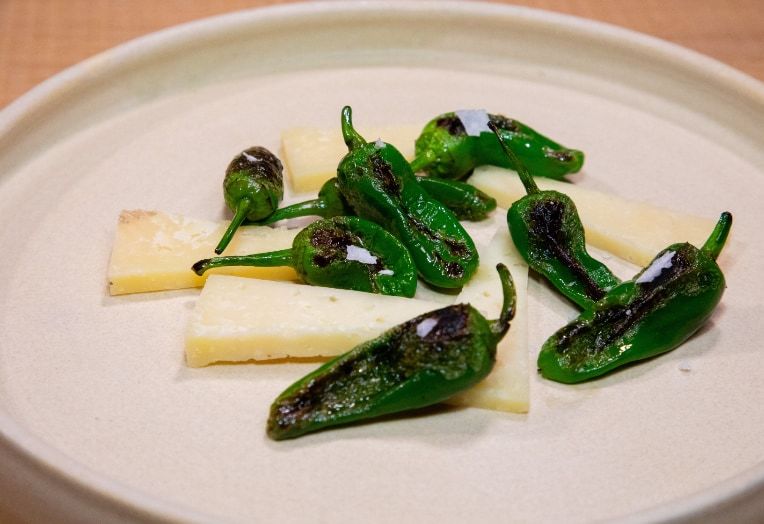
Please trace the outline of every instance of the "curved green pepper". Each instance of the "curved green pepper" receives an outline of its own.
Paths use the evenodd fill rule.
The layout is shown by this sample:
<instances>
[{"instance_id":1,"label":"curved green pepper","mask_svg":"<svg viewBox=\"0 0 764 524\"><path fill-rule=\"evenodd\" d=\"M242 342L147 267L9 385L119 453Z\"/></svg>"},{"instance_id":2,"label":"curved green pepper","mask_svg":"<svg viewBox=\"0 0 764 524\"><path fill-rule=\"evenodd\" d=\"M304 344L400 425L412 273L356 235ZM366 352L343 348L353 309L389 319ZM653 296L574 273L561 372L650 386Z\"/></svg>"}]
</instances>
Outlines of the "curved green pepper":
<instances>
[{"instance_id":1,"label":"curved green pepper","mask_svg":"<svg viewBox=\"0 0 764 524\"><path fill-rule=\"evenodd\" d=\"M335 217L316 221L309 225L296 235L291 249L243 256L229 256L200 260L191 267L199 275L212 268L230 266L257 266L261 267L292 266L305 282L313 285L400 296L411 297L415 294L417 283L416 268L407 250L396 238L375 224L357 217Z\"/></svg>"},{"instance_id":2,"label":"curved green pepper","mask_svg":"<svg viewBox=\"0 0 764 524\"><path fill-rule=\"evenodd\" d=\"M463 286L476 271L478 263L478 253L472 240L453 213L445 206L431 197L418 183L409 165L396 148L379 140L368 144L352 127L351 108L347 106L342 110L342 130L349 152L339 163L337 177L340 190L357 215L380 224L394 235L407 247L422 278L432 285L443 288L457 288Z\"/></svg>"},{"instance_id":3,"label":"curved green pepper","mask_svg":"<svg viewBox=\"0 0 764 524\"><path fill-rule=\"evenodd\" d=\"M505 296L499 320L488 321L469 304L459 304L426 313L390 329L381 335L328 362L289 387L272 404L267 425L267 435L276 440L291 438L332 426L423 407L440 402L482 380L493 368L498 343L506 333L514 314L515 294L510 274L506 267L499 263L498 268Z\"/></svg>"},{"instance_id":4,"label":"curved green pepper","mask_svg":"<svg viewBox=\"0 0 764 524\"><path fill-rule=\"evenodd\" d=\"M222 253L229 243L235 232L244 220L255 221L265 218L274 212L283 197L283 166L277 157L264 147L255 146L245 150L234 158L227 168L223 183L225 203L234 214L232 221L215 249L216 254Z\"/></svg>"},{"instance_id":5,"label":"curved green pepper","mask_svg":"<svg viewBox=\"0 0 764 524\"><path fill-rule=\"evenodd\" d=\"M732 214L725 212L721 216L713 232L700 250L688 243L673 244L659 253L653 261L630 281L621 284L546 341L538 357L538 366L543 377L560 382L571 383L584 381L604 374L620 366L672 350L683 342L705 323L720 300L725 287L725 278L715 260L723 247L732 225Z\"/></svg>"},{"instance_id":6,"label":"curved green pepper","mask_svg":"<svg viewBox=\"0 0 764 524\"><path fill-rule=\"evenodd\" d=\"M420 185L431 197L440 202L453 212L459 220L476 221L484 220L497 206L497 200L471 185L463 182L423 176L416 178Z\"/></svg>"},{"instance_id":7,"label":"curved green pepper","mask_svg":"<svg viewBox=\"0 0 764 524\"><path fill-rule=\"evenodd\" d=\"M426 177L416 177L419 184L436 200L442 203L452 211L459 220L465 220L478 221L487 218L488 214L495 209L497 204L496 200L473 186L462 182ZM355 214L352 209L340 192L336 176L323 184L318 194L318 198L295 204L276 210L272 215L257 223L262 224L269 224L282 220L306 216L318 216L326 218L337 216L347 216Z\"/></svg>"},{"instance_id":8,"label":"curved green pepper","mask_svg":"<svg viewBox=\"0 0 764 524\"><path fill-rule=\"evenodd\" d=\"M518 121L496 114L489 114L482 110L468 110L442 114L426 124L415 145L415 158L411 164L413 171L423 171L434 177L461 179L470 175L476 167L483 165L493 165L517 170L517 165L503 153L494 135L486 125L490 122L497 126L500 135L519 157L520 161L536 175L561 180L566 174L578 172L584 163L584 152L564 147Z\"/></svg>"},{"instance_id":9,"label":"curved green pepper","mask_svg":"<svg viewBox=\"0 0 764 524\"><path fill-rule=\"evenodd\" d=\"M588 307L601 298L620 281L606 266L589 255L585 245L585 233L573 201L565 194L552 190L540 191L527 168L514 155L513 150L508 147L497 128L489 122L507 156L511 157L528 194L512 204L507 214L508 227L515 245L530 267L545 277L558 291L581 307Z\"/></svg>"}]
</instances>

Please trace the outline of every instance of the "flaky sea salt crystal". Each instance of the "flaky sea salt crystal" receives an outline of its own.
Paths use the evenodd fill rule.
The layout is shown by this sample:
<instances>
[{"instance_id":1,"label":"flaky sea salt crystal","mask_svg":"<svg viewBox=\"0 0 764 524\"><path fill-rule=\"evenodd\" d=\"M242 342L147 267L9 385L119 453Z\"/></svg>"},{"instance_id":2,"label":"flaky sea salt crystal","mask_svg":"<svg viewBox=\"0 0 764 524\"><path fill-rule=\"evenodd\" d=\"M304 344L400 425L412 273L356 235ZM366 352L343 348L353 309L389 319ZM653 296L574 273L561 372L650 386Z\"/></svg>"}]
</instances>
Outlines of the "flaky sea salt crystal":
<instances>
[{"instance_id":1,"label":"flaky sea salt crystal","mask_svg":"<svg viewBox=\"0 0 764 524\"><path fill-rule=\"evenodd\" d=\"M416 328L417 335L421 338L426 337L435 327L438 323L438 318L426 318L419 323Z\"/></svg>"},{"instance_id":2,"label":"flaky sea salt crystal","mask_svg":"<svg viewBox=\"0 0 764 524\"><path fill-rule=\"evenodd\" d=\"M486 132L490 133L491 131L489 127L488 128L489 118L488 114L485 110L479 109L481 110L459 110L454 112L463 125L468 135L473 136L480 136L481 133Z\"/></svg>"},{"instance_id":3,"label":"flaky sea salt crystal","mask_svg":"<svg viewBox=\"0 0 764 524\"><path fill-rule=\"evenodd\" d=\"M347 251L346 260L351 261L356 261L367 264L377 264L377 257L372 255L368 250L362 247L357 246L353 245L349 245L346 247Z\"/></svg>"},{"instance_id":4,"label":"flaky sea salt crystal","mask_svg":"<svg viewBox=\"0 0 764 524\"><path fill-rule=\"evenodd\" d=\"M672 267L672 260L675 254L675 251L668 251L662 255L651 263L650 265L635 282L638 283L645 283L653 281L663 270Z\"/></svg>"}]
</instances>

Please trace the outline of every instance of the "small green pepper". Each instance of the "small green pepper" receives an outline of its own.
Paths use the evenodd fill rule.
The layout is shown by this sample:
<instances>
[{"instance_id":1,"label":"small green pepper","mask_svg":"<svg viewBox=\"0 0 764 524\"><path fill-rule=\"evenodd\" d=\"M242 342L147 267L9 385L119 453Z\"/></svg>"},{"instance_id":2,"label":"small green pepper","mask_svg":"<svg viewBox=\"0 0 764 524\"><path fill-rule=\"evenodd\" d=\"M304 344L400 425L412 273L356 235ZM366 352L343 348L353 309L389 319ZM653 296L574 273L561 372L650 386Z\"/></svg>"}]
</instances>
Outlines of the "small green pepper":
<instances>
[{"instance_id":1,"label":"small green pepper","mask_svg":"<svg viewBox=\"0 0 764 524\"><path fill-rule=\"evenodd\" d=\"M602 375L620 366L672 350L683 342L701 327L709 317L720 300L725 288L725 278L715 260L721 251L731 228L732 214L725 212L721 216L714 230L700 250L688 243L673 244L659 253L651 263L631 280L614 288L597 303L583 311L580 316L558 331L544 343L538 358L538 366L543 377L560 382L576 383Z\"/></svg>"},{"instance_id":2,"label":"small green pepper","mask_svg":"<svg viewBox=\"0 0 764 524\"><path fill-rule=\"evenodd\" d=\"M453 212L459 220L465 220L478 221L487 218L488 214L495 209L497 204L496 200L475 187L463 182L426 177L416 177L419 184L436 200L440 201ZM336 176L325 182L319 191L318 198L298 203L276 210L272 215L257 223L262 224L269 224L283 220L306 216L319 216L324 218L354 215L353 210L339 191Z\"/></svg>"},{"instance_id":3,"label":"small green pepper","mask_svg":"<svg viewBox=\"0 0 764 524\"><path fill-rule=\"evenodd\" d=\"M477 221L484 220L497 206L497 200L473 186L466 183L454 180L448 180L426 176L416 178L420 185L431 197L440 202L453 212L459 220Z\"/></svg>"},{"instance_id":4,"label":"small green pepper","mask_svg":"<svg viewBox=\"0 0 764 524\"><path fill-rule=\"evenodd\" d=\"M296 235L291 249L250 255L219 257L197 261L192 268L199 275L212 268L228 266L256 266L261 267L292 266L304 281L313 285L409 297L415 294L417 283L417 274L413 261L404 246L393 236L374 223L355 217L335 217L316 221L309 225Z\"/></svg>"},{"instance_id":5,"label":"small green pepper","mask_svg":"<svg viewBox=\"0 0 764 524\"><path fill-rule=\"evenodd\" d=\"M565 194L552 190L541 191L527 169L505 142L497 127L489 123L499 140L499 144L517 167L519 176L528 194L512 204L507 214L508 227L515 245L530 267L545 277L558 291L581 307L587 307L604 296L606 292L621 281L604 265L589 255L585 245L585 233L573 201Z\"/></svg>"},{"instance_id":6,"label":"small green pepper","mask_svg":"<svg viewBox=\"0 0 764 524\"><path fill-rule=\"evenodd\" d=\"M443 178L461 179L470 175L477 166L486 165L517 169L516 163L505 155L487 124L492 122L499 130L499 134L518 156L521 162L537 175L561 180L566 174L578 172L583 165L584 152L566 148L517 121L497 114L489 114L482 110L467 110L443 114L428 122L416 141L415 150L416 157L411 164L414 171L423 171L432 176Z\"/></svg>"},{"instance_id":7,"label":"small green pepper","mask_svg":"<svg viewBox=\"0 0 764 524\"><path fill-rule=\"evenodd\" d=\"M449 209L429 195L417 181L409 165L396 148L379 140L368 144L352 126L351 108L347 106L342 110L342 130L349 152L338 165L337 176L340 191L358 216L371 220L381 225L399 239L409 250L420 275L426 282L440 288L457 288L463 286L476 271L478 263L478 253L472 240L453 213Z\"/></svg>"},{"instance_id":8,"label":"small green pepper","mask_svg":"<svg viewBox=\"0 0 764 524\"><path fill-rule=\"evenodd\" d=\"M252 221L260 220L269 216L277 209L279 203L283 197L283 167L278 158L264 147L255 146L244 151L235 157L227 168L223 184L225 202L235 216L215 249L216 254L222 253L229 243L235 232L245 219Z\"/></svg>"},{"instance_id":9,"label":"small green pepper","mask_svg":"<svg viewBox=\"0 0 764 524\"><path fill-rule=\"evenodd\" d=\"M427 313L394 327L377 337L326 363L285 390L272 404L267 425L267 435L276 440L288 439L332 426L428 406L442 401L482 380L493 368L498 343L506 333L515 308L515 293L511 277L506 267L500 263L497 267L505 296L499 320L488 321L469 304L458 304Z\"/></svg>"}]
</instances>

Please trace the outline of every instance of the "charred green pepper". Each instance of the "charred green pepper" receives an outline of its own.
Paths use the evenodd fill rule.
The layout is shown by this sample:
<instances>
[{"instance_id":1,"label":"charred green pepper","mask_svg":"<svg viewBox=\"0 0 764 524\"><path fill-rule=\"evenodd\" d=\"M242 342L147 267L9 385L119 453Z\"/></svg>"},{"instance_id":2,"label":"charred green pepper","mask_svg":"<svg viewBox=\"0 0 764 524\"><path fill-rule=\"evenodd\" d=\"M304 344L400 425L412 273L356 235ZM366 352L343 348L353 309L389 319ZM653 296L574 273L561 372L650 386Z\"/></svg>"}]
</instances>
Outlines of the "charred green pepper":
<instances>
[{"instance_id":1,"label":"charred green pepper","mask_svg":"<svg viewBox=\"0 0 764 524\"><path fill-rule=\"evenodd\" d=\"M404 246L393 236L374 223L355 217L335 217L314 222L298 233L294 238L292 248L272 252L241 256L229 256L200 260L191 268L199 275L212 268L230 266L257 266L261 267L292 266L304 281L313 285L409 297L415 294L417 282L417 274L413 261Z\"/></svg>"},{"instance_id":2,"label":"charred green pepper","mask_svg":"<svg viewBox=\"0 0 764 524\"><path fill-rule=\"evenodd\" d=\"M512 149L506 144L497 127L489 123L506 155L513 158L513 164L517 166L519 176L528 194L512 204L507 214L508 227L515 245L530 267L545 277L558 291L581 307L587 307L603 297L607 291L621 282L604 264L591 257L586 250L584 230L573 201L565 194L555 191L539 189L530 173L520 160L516 158Z\"/></svg>"},{"instance_id":3,"label":"charred green pepper","mask_svg":"<svg viewBox=\"0 0 764 524\"><path fill-rule=\"evenodd\" d=\"M516 120L481 110L466 110L443 114L428 122L416 141L415 150L416 157L411 164L414 171L423 171L434 177L461 179L470 175L476 167L483 165L493 165L517 170L517 164L506 156L487 124L492 122L499 130L499 134L518 156L519 160L537 176L561 179L567 174L577 172L581 169L584 159L584 152L564 147Z\"/></svg>"},{"instance_id":4,"label":"charred green pepper","mask_svg":"<svg viewBox=\"0 0 764 524\"><path fill-rule=\"evenodd\" d=\"M458 288L465 284L474 273L478 264L478 254L473 241L450 210L432 197L419 185L408 163L396 148L379 140L371 143L366 142L352 126L351 108L346 106L342 112L342 130L349 152L340 162L337 172L338 185L342 194L358 216L371 220L381 225L399 239L409 250L420 275L426 282L441 288Z\"/></svg>"},{"instance_id":5,"label":"charred green pepper","mask_svg":"<svg viewBox=\"0 0 764 524\"><path fill-rule=\"evenodd\" d=\"M477 221L485 219L496 207L496 200L473 186L458 181L424 177L416 177L419 184L436 200L440 201L453 212L459 220L466 220ZM318 198L295 204L277 210L270 216L258 223L263 224L269 224L282 220L305 216L318 216L326 218L337 216L346 216L355 214L341 193L335 176L324 183L318 194Z\"/></svg>"},{"instance_id":6,"label":"charred green pepper","mask_svg":"<svg viewBox=\"0 0 764 524\"><path fill-rule=\"evenodd\" d=\"M723 247L732 225L732 214L725 212L721 216L714 230L700 250L688 243L673 244L659 253L651 263L631 280L614 288L603 298L549 338L543 346L538 358L538 366L542 375L555 381L573 383L584 381L604 374L620 366L672 350L683 342L705 323L720 300L725 288L725 279L716 259Z\"/></svg>"},{"instance_id":7,"label":"charred green pepper","mask_svg":"<svg viewBox=\"0 0 764 524\"><path fill-rule=\"evenodd\" d=\"M499 263L498 268L505 296L499 320L488 321L469 304L458 304L427 313L394 327L377 337L328 362L285 390L272 404L267 425L267 435L276 440L291 438L333 426L419 408L440 402L482 380L493 368L498 343L506 333L515 308L515 293L510 274L506 267Z\"/></svg>"},{"instance_id":8,"label":"charred green pepper","mask_svg":"<svg viewBox=\"0 0 764 524\"><path fill-rule=\"evenodd\" d=\"M234 158L227 168L223 183L225 203L234 214L232 221L215 249L216 254L222 253L229 243L235 232L245 219L251 221L256 221L266 218L276 210L283 196L283 166L277 157L264 147L257 146L245 150Z\"/></svg>"}]
</instances>

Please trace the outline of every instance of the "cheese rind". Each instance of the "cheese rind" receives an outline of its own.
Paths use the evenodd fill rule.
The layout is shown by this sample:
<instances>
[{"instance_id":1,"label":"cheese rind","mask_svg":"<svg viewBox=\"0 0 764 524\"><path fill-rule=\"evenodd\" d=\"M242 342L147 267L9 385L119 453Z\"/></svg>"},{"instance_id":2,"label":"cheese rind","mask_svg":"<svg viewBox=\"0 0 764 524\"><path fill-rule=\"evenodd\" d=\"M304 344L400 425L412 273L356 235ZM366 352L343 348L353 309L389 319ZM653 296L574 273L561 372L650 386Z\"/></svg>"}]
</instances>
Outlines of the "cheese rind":
<instances>
[{"instance_id":1,"label":"cheese rind","mask_svg":"<svg viewBox=\"0 0 764 524\"><path fill-rule=\"evenodd\" d=\"M225 230L226 224L153 211L133 210L120 213L108 270L109 290L111 295L187 288L201 287L210 273L232 274L266 279L293 280L298 276L291 267L274 267L264 268L242 267L220 268L209 271L203 276L197 276L190 268L198 260L214 256L214 248ZM229 255L256 253L290 248L297 230L259 226L244 226L239 229L224 254Z\"/></svg>"},{"instance_id":2,"label":"cheese rind","mask_svg":"<svg viewBox=\"0 0 764 524\"><path fill-rule=\"evenodd\" d=\"M192 313L186 334L186 361L190 367L200 367L216 362L236 362L252 360L329 357L338 355L398 324L429 311L441 308L442 304L414 299L291 283L213 275L208 280Z\"/></svg>"},{"instance_id":3,"label":"cheese rind","mask_svg":"<svg viewBox=\"0 0 764 524\"><path fill-rule=\"evenodd\" d=\"M348 151L342 137L340 126L332 129L327 129L303 127L288 129L282 132L281 139L283 156L292 189L297 193L318 191L325 181L335 176L338 164ZM421 126L398 126L396 127L360 128L359 132L368 142L380 138L396 147L408 161L414 158L414 143L421 130Z\"/></svg>"},{"instance_id":4,"label":"cheese rind","mask_svg":"<svg viewBox=\"0 0 764 524\"><path fill-rule=\"evenodd\" d=\"M580 186L539 177L535 179L540 189L561 191L573 199L585 229L587 243L610 252L619 257L640 266L646 266L659 251L676 242L689 242L700 247L715 226L715 220L680 213L660 208L641 202L633 201L587 189ZM495 198L501 207L510 207L513 202L525 196L526 192L519 178L514 172L499 168L484 166L476 170L467 182Z\"/></svg>"},{"instance_id":5,"label":"cheese rind","mask_svg":"<svg viewBox=\"0 0 764 524\"><path fill-rule=\"evenodd\" d=\"M507 227L500 228L486 249L480 249L480 264L476 273L456 299L457 303L469 303L490 320L498 317L503 301L502 287L495 267L497 263L502 262L508 267L514 282L516 294L516 312L508 332L498 345L495 365L489 376L472 388L449 399L448 403L510 412L525 413L529 408L529 364L528 341L527 298L528 267L516 249L511 239Z\"/></svg>"}]
</instances>

